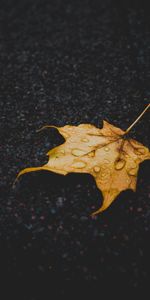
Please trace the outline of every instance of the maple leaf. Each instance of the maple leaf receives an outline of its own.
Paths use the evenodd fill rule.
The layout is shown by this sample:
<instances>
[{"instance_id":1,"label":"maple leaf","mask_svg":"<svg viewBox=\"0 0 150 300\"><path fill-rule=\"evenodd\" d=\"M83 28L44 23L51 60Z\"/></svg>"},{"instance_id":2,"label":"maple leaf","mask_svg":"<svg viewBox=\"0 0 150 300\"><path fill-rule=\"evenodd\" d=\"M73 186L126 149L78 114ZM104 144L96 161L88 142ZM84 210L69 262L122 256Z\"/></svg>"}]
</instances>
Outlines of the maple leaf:
<instances>
[{"instance_id":1,"label":"maple leaf","mask_svg":"<svg viewBox=\"0 0 150 300\"><path fill-rule=\"evenodd\" d=\"M51 125L47 125L41 128L40 130L47 127L56 128L65 139L64 143L50 150L47 154L49 158L48 162L44 165L40 167L27 168L23 170L18 174L17 178L23 174L34 171L42 170L46 170L65 175L69 173L87 173L92 175L95 179L97 187L101 190L103 197L103 205L95 212L92 215L98 214L106 209L123 190L129 189L136 190L137 175L139 168L139 164L143 161L150 158L150 153L149 149L133 139L126 138L126 135L148 108L150 104L149 104L142 113L130 127L125 131L103 120L103 128L98 128L90 124L82 124L75 126L67 125L63 127L59 127Z\"/></svg>"}]
</instances>

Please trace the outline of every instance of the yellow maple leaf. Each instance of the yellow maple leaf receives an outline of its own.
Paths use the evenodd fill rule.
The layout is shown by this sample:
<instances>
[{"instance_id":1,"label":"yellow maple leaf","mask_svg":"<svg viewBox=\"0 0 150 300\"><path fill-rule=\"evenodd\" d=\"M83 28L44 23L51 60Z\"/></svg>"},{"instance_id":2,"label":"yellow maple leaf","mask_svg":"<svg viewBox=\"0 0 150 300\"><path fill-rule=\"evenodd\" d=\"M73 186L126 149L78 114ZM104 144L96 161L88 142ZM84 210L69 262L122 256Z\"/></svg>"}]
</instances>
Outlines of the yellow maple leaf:
<instances>
[{"instance_id":1,"label":"yellow maple leaf","mask_svg":"<svg viewBox=\"0 0 150 300\"><path fill-rule=\"evenodd\" d=\"M103 128L101 129L89 124L81 124L77 126L65 125L67 126L61 127L47 125L42 128L52 127L56 128L65 139L64 143L50 150L47 154L49 158L48 162L44 165L40 167L27 168L23 170L18 174L17 178L23 174L34 171L42 170L46 170L65 175L69 173L90 173L95 179L97 187L102 191L103 197L103 205L95 212L92 215L98 214L110 206L110 205L121 191L128 189L136 190L137 175L140 163L145 160L150 158L150 150L135 140L126 138L126 135L130 130L146 111L150 105L150 103L142 113L130 127L125 131L103 120Z\"/></svg>"}]
</instances>

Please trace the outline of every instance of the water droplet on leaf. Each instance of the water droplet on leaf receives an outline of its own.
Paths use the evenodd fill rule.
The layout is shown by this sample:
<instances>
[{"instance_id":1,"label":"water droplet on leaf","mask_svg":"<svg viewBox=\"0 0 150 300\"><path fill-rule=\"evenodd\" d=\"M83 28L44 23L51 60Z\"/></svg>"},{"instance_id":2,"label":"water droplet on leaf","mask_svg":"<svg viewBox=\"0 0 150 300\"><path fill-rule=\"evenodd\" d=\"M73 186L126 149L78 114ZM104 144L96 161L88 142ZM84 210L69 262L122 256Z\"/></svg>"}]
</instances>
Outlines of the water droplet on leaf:
<instances>
[{"instance_id":1,"label":"water droplet on leaf","mask_svg":"<svg viewBox=\"0 0 150 300\"><path fill-rule=\"evenodd\" d=\"M73 155L76 156L81 156L85 154L86 153L82 150L78 149L73 149L72 152Z\"/></svg>"},{"instance_id":2,"label":"water droplet on leaf","mask_svg":"<svg viewBox=\"0 0 150 300\"><path fill-rule=\"evenodd\" d=\"M90 141L86 138L83 138L82 140L83 142L87 142Z\"/></svg>"},{"instance_id":3,"label":"water droplet on leaf","mask_svg":"<svg viewBox=\"0 0 150 300\"><path fill-rule=\"evenodd\" d=\"M77 168L84 168L86 165L87 164L81 161L79 161L74 163L73 162L72 167Z\"/></svg>"},{"instance_id":4,"label":"water droplet on leaf","mask_svg":"<svg viewBox=\"0 0 150 300\"><path fill-rule=\"evenodd\" d=\"M94 170L97 174L100 170L100 167L98 166L94 166Z\"/></svg>"},{"instance_id":5,"label":"water droplet on leaf","mask_svg":"<svg viewBox=\"0 0 150 300\"><path fill-rule=\"evenodd\" d=\"M60 152L63 154L65 154L65 150L62 149Z\"/></svg>"},{"instance_id":6,"label":"water droplet on leaf","mask_svg":"<svg viewBox=\"0 0 150 300\"><path fill-rule=\"evenodd\" d=\"M119 159L121 160L116 161L115 166L116 171L117 170L121 170L125 165L126 161L125 163L125 160Z\"/></svg>"},{"instance_id":7,"label":"water droplet on leaf","mask_svg":"<svg viewBox=\"0 0 150 300\"><path fill-rule=\"evenodd\" d=\"M144 155L145 153L145 149L143 148L137 148L139 149L135 149L134 152L135 154L140 155Z\"/></svg>"},{"instance_id":8,"label":"water droplet on leaf","mask_svg":"<svg viewBox=\"0 0 150 300\"><path fill-rule=\"evenodd\" d=\"M138 168L132 168L128 170L128 174L133 176L137 174L137 172Z\"/></svg>"}]
</instances>

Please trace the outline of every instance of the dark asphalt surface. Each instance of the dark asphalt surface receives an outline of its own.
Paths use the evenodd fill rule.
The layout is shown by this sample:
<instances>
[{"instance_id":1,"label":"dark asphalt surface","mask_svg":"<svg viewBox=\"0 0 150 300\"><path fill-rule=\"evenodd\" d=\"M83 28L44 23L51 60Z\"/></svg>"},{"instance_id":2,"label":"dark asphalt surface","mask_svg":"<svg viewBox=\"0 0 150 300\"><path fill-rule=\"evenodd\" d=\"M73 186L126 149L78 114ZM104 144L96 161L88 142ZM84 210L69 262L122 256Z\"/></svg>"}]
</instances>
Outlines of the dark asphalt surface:
<instances>
[{"instance_id":1,"label":"dark asphalt surface","mask_svg":"<svg viewBox=\"0 0 150 300\"><path fill-rule=\"evenodd\" d=\"M47 161L46 152L51 148L62 143L63 139L54 128L36 134L36 130L47 123L61 126L69 124L91 123L101 127L103 118L124 130L129 126L149 102L150 94L150 32L148 8L128 1L123 5L118 1L72 1L53 0L49 1L8 1L0 2L0 77L1 143L1 189L0 212L0 270L3 280L1 284L14 281L13 292L18 292L18 286L23 285L20 300L29 300L46 299L46 287L41 291L42 295L40 299L39 287L43 281L51 291L57 282L56 293L63 295L69 289L61 284L65 280L69 286L72 281L76 285L80 282L98 284L99 290L111 284L116 289L120 286L136 290L149 284L150 268L149 256L150 250L150 189L148 173L150 162L146 160L140 167L136 194L129 190L120 194L108 210L94 219L89 214L101 205L102 198L91 175L70 174L64 177L45 171L24 175L13 190L12 185L18 171L29 166L39 166ZM150 146L149 141L149 111L132 131L130 135L146 146ZM5 295L3 300L12 298Z\"/></svg>"}]
</instances>

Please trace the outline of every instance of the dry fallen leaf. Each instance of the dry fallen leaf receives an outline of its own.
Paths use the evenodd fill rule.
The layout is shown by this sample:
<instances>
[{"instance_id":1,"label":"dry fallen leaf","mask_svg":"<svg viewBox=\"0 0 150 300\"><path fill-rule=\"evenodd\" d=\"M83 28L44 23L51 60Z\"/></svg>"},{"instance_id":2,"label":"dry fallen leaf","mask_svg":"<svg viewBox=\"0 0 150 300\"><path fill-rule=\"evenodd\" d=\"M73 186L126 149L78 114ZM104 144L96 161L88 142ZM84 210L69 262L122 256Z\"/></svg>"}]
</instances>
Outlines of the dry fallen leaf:
<instances>
[{"instance_id":1,"label":"dry fallen leaf","mask_svg":"<svg viewBox=\"0 0 150 300\"><path fill-rule=\"evenodd\" d=\"M29 172L41 170L46 170L65 175L69 173L90 173L95 179L97 186L102 192L104 200L103 199L103 204L93 215L97 214L105 210L111 204L121 191L128 189L136 190L137 175L140 163L145 160L150 158L150 150L135 140L125 138L128 132L143 114L147 110L148 106L136 121L125 131L103 120L103 128L100 129L90 124L82 124L75 126L67 125L63 127L51 126L52 125L45 126L41 129L48 127L55 127L65 139L64 143L50 150L47 154L49 157L48 163L40 167L27 168L23 170L18 174L17 178L21 175Z\"/></svg>"}]
</instances>

